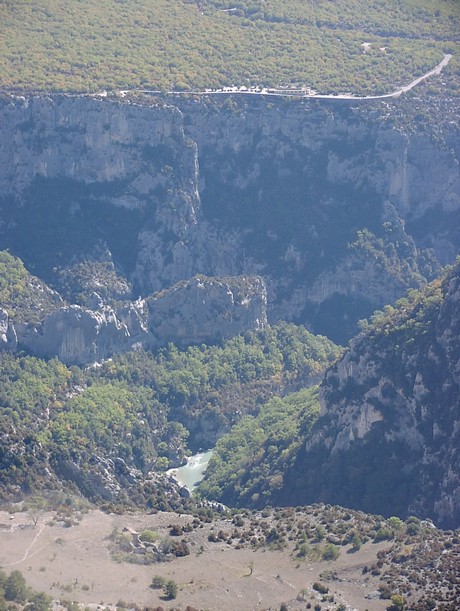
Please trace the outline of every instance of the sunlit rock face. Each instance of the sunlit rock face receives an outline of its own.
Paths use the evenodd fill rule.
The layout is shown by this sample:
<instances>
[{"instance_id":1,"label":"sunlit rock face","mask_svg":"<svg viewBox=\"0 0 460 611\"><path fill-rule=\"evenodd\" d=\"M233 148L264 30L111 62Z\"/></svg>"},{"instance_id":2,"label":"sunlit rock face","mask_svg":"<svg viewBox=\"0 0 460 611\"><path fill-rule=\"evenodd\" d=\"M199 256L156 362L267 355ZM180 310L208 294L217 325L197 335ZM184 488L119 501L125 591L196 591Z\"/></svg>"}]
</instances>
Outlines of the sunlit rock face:
<instances>
[{"instance_id":1,"label":"sunlit rock face","mask_svg":"<svg viewBox=\"0 0 460 611\"><path fill-rule=\"evenodd\" d=\"M15 329L10 319L7 311L2 308L0 310L0 350L15 350L17 346L17 337Z\"/></svg>"},{"instance_id":2,"label":"sunlit rock face","mask_svg":"<svg viewBox=\"0 0 460 611\"><path fill-rule=\"evenodd\" d=\"M149 299L149 323L152 334L160 344L170 341L184 346L191 343L211 343L234 336L249 330L261 329L267 324L266 311L267 300L265 282L258 277L209 278L197 276L191 280L174 286L154 296Z\"/></svg>"}]
</instances>

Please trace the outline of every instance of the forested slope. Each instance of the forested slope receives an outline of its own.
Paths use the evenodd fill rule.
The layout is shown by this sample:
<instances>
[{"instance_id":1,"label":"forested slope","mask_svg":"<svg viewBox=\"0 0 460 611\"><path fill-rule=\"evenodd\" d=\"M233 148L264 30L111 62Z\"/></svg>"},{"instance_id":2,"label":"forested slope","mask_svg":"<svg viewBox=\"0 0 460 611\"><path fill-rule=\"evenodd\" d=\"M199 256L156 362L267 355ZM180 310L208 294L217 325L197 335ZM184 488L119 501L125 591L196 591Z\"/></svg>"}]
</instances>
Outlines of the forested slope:
<instances>
[{"instance_id":1,"label":"forested slope","mask_svg":"<svg viewBox=\"0 0 460 611\"><path fill-rule=\"evenodd\" d=\"M244 420L229 435L220 440L202 488L204 492L232 503L259 505L264 494L275 504L291 505L321 501L387 514L429 516L444 526L458 526L460 485L458 456L459 406L460 266L458 262L438 280L418 291L410 291L407 297L375 314L351 344L349 349L327 373L320 387L321 414L313 428L302 426L303 421L312 419L312 396L299 396L288 424L279 418L279 428L263 418L263 410L256 421ZM260 429L260 443L237 470L239 457L238 440L251 437L255 425ZM281 432L290 428L294 431L284 452L281 469L279 461L270 458ZM274 403L266 406L267 413L276 408Z\"/></svg>"},{"instance_id":2,"label":"forested slope","mask_svg":"<svg viewBox=\"0 0 460 611\"><path fill-rule=\"evenodd\" d=\"M459 14L456 0L437 2L430 0L387 0L384 5L358 0L343 2L285 0L224 2L220 0L195 1L140 0L133 2L125 0L77 1L45 0L37 4L22 0L9 0L0 4L2 35L0 39L0 85L7 89L45 91L96 91L102 89L152 88L159 90L186 90L231 85L246 86L300 83L325 92L379 93L392 90L429 70L441 60L444 53L458 53ZM458 71L458 62L455 57L449 69L449 84L453 92L458 86L453 77Z\"/></svg>"},{"instance_id":3,"label":"forested slope","mask_svg":"<svg viewBox=\"0 0 460 611\"><path fill-rule=\"evenodd\" d=\"M10 351L8 329L1 329L5 350L0 352L0 408L1 412L0 497L5 499L43 488L72 487L93 500L120 502L168 506L163 494L173 483L156 479L155 474L162 473L170 466L178 466L190 451L212 446L218 437L246 414L257 413L262 403L273 393L282 394L317 380L328 365L338 357L340 349L327 339L313 336L303 328L285 323L256 332L251 332L215 346L203 345L180 350L172 344L163 350L151 352L139 348L91 368L67 367L56 358L46 361ZM1 253L2 276L0 286L4 315L27 326L44 307L54 307L58 296L26 271L21 262L7 253ZM44 303L48 294L54 298Z\"/></svg>"}]
</instances>

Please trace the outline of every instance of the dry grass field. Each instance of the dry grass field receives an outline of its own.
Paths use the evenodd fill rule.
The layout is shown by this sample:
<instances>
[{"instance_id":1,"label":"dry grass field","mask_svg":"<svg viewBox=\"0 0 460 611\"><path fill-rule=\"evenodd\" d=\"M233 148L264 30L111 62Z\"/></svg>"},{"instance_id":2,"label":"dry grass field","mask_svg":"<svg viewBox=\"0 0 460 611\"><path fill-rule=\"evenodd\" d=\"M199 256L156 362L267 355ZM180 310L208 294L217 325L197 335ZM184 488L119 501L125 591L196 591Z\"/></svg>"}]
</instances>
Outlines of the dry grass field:
<instances>
[{"instance_id":1,"label":"dry grass field","mask_svg":"<svg viewBox=\"0 0 460 611\"><path fill-rule=\"evenodd\" d=\"M223 541L209 542L209 534L233 529L231 518L202 524L183 534L191 551L189 555L146 566L113 559L111 534L115 531L128 538L146 529L153 530L160 536L168 536L172 524L186 527L194 521L192 516L166 513L111 515L91 510L76 524L69 527L53 519L52 514L43 514L35 525L27 512L14 513L0 512L0 565L8 572L14 569L21 570L29 586L47 593L57 600L76 601L86 607L116 605L171 609L185 609L189 604L192 608L225 611L263 609L278 610L283 602L292 610L309 608L336 609L342 604L348 609L378 611L386 608L388 601L367 596L378 589L379 577L363 570L364 566L372 566L377 560L377 553L390 547L390 541L378 543L366 542L357 553L347 553L347 547L341 547L340 555L336 561L324 561L299 558L290 545L281 550L271 550L266 547L255 550L247 546L235 550L235 545ZM166 601L161 590L151 589L150 584L155 574L178 583L178 595L174 601ZM315 581L322 581L330 588L326 597L312 588ZM328 581L323 577L334 572L334 579Z\"/></svg>"}]
</instances>

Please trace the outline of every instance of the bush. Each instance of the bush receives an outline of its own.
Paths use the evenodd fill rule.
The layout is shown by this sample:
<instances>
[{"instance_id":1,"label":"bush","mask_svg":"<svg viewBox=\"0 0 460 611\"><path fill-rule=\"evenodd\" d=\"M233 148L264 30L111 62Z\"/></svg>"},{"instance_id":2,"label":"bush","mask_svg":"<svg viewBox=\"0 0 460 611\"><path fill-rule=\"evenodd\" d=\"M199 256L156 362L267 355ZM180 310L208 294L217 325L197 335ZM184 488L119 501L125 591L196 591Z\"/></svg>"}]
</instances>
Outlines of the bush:
<instances>
[{"instance_id":1,"label":"bush","mask_svg":"<svg viewBox=\"0 0 460 611\"><path fill-rule=\"evenodd\" d=\"M319 582L314 582L313 586L312 586L314 590L318 591L321 594L327 594L329 590L327 586Z\"/></svg>"},{"instance_id":2,"label":"bush","mask_svg":"<svg viewBox=\"0 0 460 611\"><path fill-rule=\"evenodd\" d=\"M150 587L153 589L160 589L165 587L166 581L164 577L157 575L155 575L152 580Z\"/></svg>"},{"instance_id":3,"label":"bush","mask_svg":"<svg viewBox=\"0 0 460 611\"><path fill-rule=\"evenodd\" d=\"M303 558L307 556L309 552L309 547L307 543L302 543L299 548L297 555L299 558Z\"/></svg>"},{"instance_id":4,"label":"bush","mask_svg":"<svg viewBox=\"0 0 460 611\"><path fill-rule=\"evenodd\" d=\"M412 522L413 523L408 523L406 526L406 534L410 536L414 536L418 534L419 533L421 528L419 524Z\"/></svg>"},{"instance_id":5,"label":"bush","mask_svg":"<svg viewBox=\"0 0 460 611\"><path fill-rule=\"evenodd\" d=\"M145 530L140 533L139 538L141 541L149 543L153 543L158 540L159 536L155 531L149 530Z\"/></svg>"},{"instance_id":6,"label":"bush","mask_svg":"<svg viewBox=\"0 0 460 611\"><path fill-rule=\"evenodd\" d=\"M354 532L351 541L351 551L356 552L360 550L362 544L362 540L358 533Z\"/></svg>"},{"instance_id":7,"label":"bush","mask_svg":"<svg viewBox=\"0 0 460 611\"><path fill-rule=\"evenodd\" d=\"M405 600L403 596L399 594L394 594L391 598L391 604L386 607L387 611L401 611L404 609L405 605Z\"/></svg>"},{"instance_id":8,"label":"bush","mask_svg":"<svg viewBox=\"0 0 460 611\"><path fill-rule=\"evenodd\" d=\"M52 598L43 592L40 592L34 595L33 595L29 602L24 609L24 611L50 611L52 602Z\"/></svg>"},{"instance_id":9,"label":"bush","mask_svg":"<svg viewBox=\"0 0 460 611\"><path fill-rule=\"evenodd\" d=\"M302 602L306 602L308 598L309 594L309 590L306 588L302 588L304 589L301 589L296 598L296 600Z\"/></svg>"},{"instance_id":10,"label":"bush","mask_svg":"<svg viewBox=\"0 0 460 611\"><path fill-rule=\"evenodd\" d=\"M6 600L20 603L24 603L28 597L28 589L24 578L22 574L17 570L13 570L7 579L4 588L4 595Z\"/></svg>"},{"instance_id":11,"label":"bush","mask_svg":"<svg viewBox=\"0 0 460 611\"><path fill-rule=\"evenodd\" d=\"M170 530L170 535L173 536L181 536L183 533L183 528L179 525L176 524L172 526Z\"/></svg>"},{"instance_id":12,"label":"bush","mask_svg":"<svg viewBox=\"0 0 460 611\"><path fill-rule=\"evenodd\" d=\"M336 545L332 544L328 544L324 549L322 555L322 559L327 561L331 560L335 560L339 557L340 553L339 549Z\"/></svg>"},{"instance_id":13,"label":"bush","mask_svg":"<svg viewBox=\"0 0 460 611\"><path fill-rule=\"evenodd\" d=\"M410 536L413 536L419 533L421 528L420 520L417 517L413 516L409 516L406 520L406 534Z\"/></svg>"},{"instance_id":14,"label":"bush","mask_svg":"<svg viewBox=\"0 0 460 611\"><path fill-rule=\"evenodd\" d=\"M399 518L395 516L393 516L388 519L388 522L390 526L393 530L400 530L402 529L404 525L403 521Z\"/></svg>"},{"instance_id":15,"label":"bush","mask_svg":"<svg viewBox=\"0 0 460 611\"><path fill-rule=\"evenodd\" d=\"M379 542L385 540L389 540L393 539L393 533L390 529L386 528L379 528L375 535L374 540L374 542Z\"/></svg>"},{"instance_id":16,"label":"bush","mask_svg":"<svg viewBox=\"0 0 460 611\"><path fill-rule=\"evenodd\" d=\"M172 580L170 580L165 583L163 590L164 588L164 593L166 598L170 600L176 599L178 591L178 586L176 582Z\"/></svg>"},{"instance_id":17,"label":"bush","mask_svg":"<svg viewBox=\"0 0 460 611\"><path fill-rule=\"evenodd\" d=\"M318 542L322 541L325 538L326 532L325 528L321 525L317 525L315 528L315 541Z\"/></svg>"}]
</instances>

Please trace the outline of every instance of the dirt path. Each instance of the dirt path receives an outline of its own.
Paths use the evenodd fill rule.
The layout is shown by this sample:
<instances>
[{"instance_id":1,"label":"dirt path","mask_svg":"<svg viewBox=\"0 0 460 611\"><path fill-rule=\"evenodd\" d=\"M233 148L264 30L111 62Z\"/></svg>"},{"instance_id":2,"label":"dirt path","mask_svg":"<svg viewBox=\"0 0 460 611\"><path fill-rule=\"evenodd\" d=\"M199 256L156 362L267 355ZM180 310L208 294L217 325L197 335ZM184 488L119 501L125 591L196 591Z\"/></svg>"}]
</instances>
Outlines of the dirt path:
<instances>
[{"instance_id":1,"label":"dirt path","mask_svg":"<svg viewBox=\"0 0 460 611\"><path fill-rule=\"evenodd\" d=\"M13 562L3 564L4 567L10 567L18 565L24 562L30 557L32 548L34 547L45 527L45 524L41 524L38 529L33 539L25 551L22 558Z\"/></svg>"}]
</instances>

